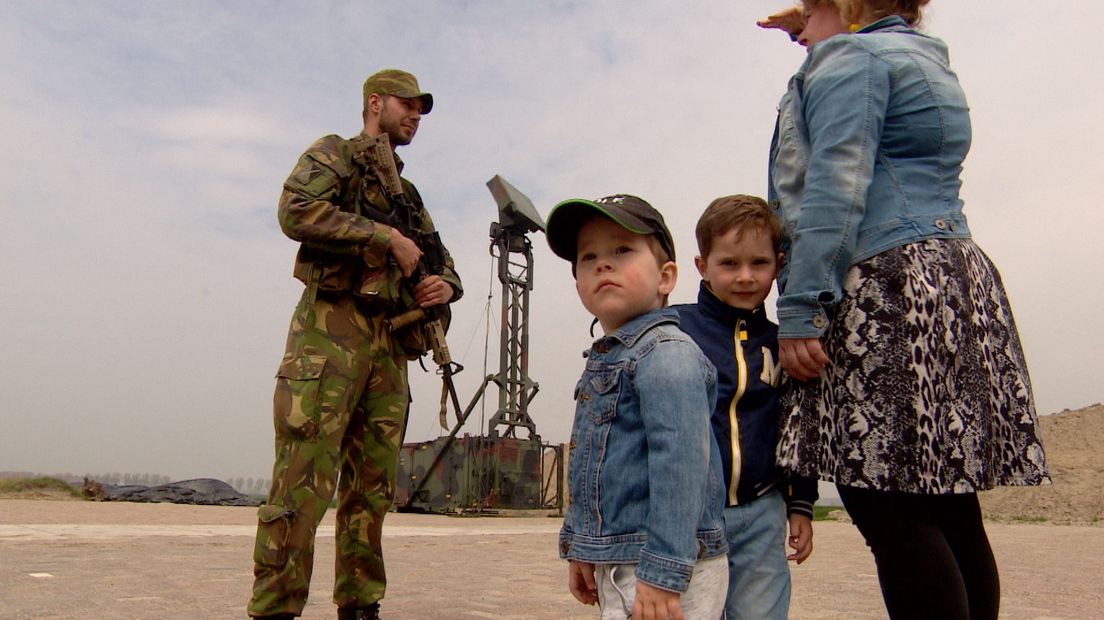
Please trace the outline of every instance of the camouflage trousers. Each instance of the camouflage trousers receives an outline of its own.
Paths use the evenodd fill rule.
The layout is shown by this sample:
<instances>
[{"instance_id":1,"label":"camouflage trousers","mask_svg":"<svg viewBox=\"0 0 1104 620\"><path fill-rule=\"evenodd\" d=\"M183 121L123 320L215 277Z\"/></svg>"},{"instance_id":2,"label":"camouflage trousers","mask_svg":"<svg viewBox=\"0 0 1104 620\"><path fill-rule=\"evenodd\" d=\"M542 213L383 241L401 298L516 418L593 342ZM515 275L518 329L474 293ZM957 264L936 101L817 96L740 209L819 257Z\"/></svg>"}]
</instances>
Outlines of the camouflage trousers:
<instances>
[{"instance_id":1,"label":"camouflage trousers","mask_svg":"<svg viewBox=\"0 0 1104 620\"><path fill-rule=\"evenodd\" d=\"M247 613L254 616L288 613L300 615L308 597L316 530L337 490L335 603L340 607L364 607L384 597L385 575L381 544L382 522L393 500L398 457L409 399L405 358L395 346L379 313L367 313L349 296L314 299L305 291L291 322L285 355L278 371L274 398L275 462L268 502L260 508L254 555L255 582Z\"/></svg>"}]
</instances>

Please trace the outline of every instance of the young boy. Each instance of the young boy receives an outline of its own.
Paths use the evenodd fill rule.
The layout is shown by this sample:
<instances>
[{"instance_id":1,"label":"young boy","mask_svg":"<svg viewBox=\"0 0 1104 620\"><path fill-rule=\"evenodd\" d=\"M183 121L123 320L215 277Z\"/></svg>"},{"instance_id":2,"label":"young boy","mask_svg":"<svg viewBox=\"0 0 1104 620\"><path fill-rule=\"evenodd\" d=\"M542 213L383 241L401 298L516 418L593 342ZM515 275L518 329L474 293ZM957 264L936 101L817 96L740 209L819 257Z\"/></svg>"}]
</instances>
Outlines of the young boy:
<instances>
[{"instance_id":1,"label":"young boy","mask_svg":"<svg viewBox=\"0 0 1104 620\"><path fill-rule=\"evenodd\" d=\"M678 329L678 314L665 304L678 276L672 239L661 215L644 200L627 194L593 200L571 199L556 205L547 218L546 235L553 252L570 262L581 302L601 325L605 335L594 342L586 356L586 368L576 388L576 407L569 464L569 502L560 536L560 556L569 560L568 590L582 603L601 606L602 618L682 618L715 620L722 614L727 586L719 455L708 424L716 392L716 371L691 339Z\"/></svg>"},{"instance_id":2,"label":"young boy","mask_svg":"<svg viewBox=\"0 0 1104 620\"><path fill-rule=\"evenodd\" d=\"M697 304L676 306L684 330L698 343L718 371L718 397L712 415L712 429L721 453L724 480L726 537L728 544L729 587L725 619L785 619L789 613L790 583L785 544L788 511L789 543L795 552L787 557L801 564L812 552L812 507L817 498L816 480L786 479L774 464L779 422L777 388L780 372L777 362L777 326L766 318L763 304L780 269L781 228L765 201L757 197L738 195L714 199L700 218L695 230L700 254L694 262L702 278Z\"/></svg>"}]
</instances>

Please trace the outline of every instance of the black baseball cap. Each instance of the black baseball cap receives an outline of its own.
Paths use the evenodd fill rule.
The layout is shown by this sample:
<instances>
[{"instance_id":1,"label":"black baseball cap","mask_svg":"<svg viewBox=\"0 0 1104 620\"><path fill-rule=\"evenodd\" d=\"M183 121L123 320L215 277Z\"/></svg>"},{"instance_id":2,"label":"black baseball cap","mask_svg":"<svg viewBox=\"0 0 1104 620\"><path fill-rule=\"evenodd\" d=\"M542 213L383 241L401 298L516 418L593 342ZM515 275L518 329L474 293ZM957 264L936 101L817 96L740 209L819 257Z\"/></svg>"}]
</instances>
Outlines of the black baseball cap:
<instances>
[{"instance_id":1,"label":"black baseball cap","mask_svg":"<svg viewBox=\"0 0 1104 620\"><path fill-rule=\"evenodd\" d=\"M555 205L547 217L545 233L552 251L558 256L573 263L576 259L578 231L583 221L596 212L610 219L632 233L655 236L671 261L675 260L674 243L661 214L645 200L629 194L617 194L593 200L581 199L567 199Z\"/></svg>"}]
</instances>

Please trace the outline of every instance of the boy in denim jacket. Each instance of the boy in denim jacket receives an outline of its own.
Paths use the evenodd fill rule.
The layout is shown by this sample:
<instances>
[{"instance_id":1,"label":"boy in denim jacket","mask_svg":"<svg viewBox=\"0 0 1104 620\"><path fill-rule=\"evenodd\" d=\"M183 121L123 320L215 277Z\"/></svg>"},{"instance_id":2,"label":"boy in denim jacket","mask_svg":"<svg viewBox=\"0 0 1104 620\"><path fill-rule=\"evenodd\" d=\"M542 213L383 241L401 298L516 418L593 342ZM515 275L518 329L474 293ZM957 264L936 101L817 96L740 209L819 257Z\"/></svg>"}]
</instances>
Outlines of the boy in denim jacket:
<instances>
[{"instance_id":1,"label":"boy in denim jacket","mask_svg":"<svg viewBox=\"0 0 1104 620\"><path fill-rule=\"evenodd\" d=\"M785 547L787 520L793 553L787 558L801 564L812 551L812 507L817 498L817 481L786 477L776 465L775 453L779 426L777 343L777 326L766 317L763 304L779 271L781 228L765 201L758 197L738 195L715 199L701 216L695 229L700 253L694 260L702 279L696 304L677 306L682 328L699 344L718 372L718 399L712 413L712 428L720 451L724 477L726 539L728 543L729 588L725 620L747 619L764 620L787 618L790 598L790 578Z\"/></svg>"},{"instance_id":2,"label":"boy in denim jacket","mask_svg":"<svg viewBox=\"0 0 1104 620\"><path fill-rule=\"evenodd\" d=\"M643 199L625 194L592 200L573 199L559 203L548 216L546 235L555 254L571 262L580 300L602 326L605 335L594 342L586 356L586 368L576 388L576 408L569 465L569 502L559 540L561 557L569 559L568 589L581 603L601 605L602 618L682 618L714 620L722 613L727 585L719 454L708 423L717 390L715 369L689 337L678 328L679 316L665 304L677 278L673 242L660 214Z\"/></svg>"}]
</instances>

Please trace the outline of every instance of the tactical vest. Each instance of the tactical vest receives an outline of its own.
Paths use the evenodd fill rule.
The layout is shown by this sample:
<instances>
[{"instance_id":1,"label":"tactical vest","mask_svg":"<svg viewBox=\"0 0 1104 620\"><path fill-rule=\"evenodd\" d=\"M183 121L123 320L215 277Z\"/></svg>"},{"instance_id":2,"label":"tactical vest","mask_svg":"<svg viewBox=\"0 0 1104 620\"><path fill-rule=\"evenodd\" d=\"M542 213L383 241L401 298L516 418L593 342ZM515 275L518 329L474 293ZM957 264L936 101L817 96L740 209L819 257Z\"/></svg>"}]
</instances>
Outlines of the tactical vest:
<instances>
[{"instance_id":1,"label":"tactical vest","mask_svg":"<svg viewBox=\"0 0 1104 620\"><path fill-rule=\"evenodd\" d=\"M350 247L350 253L340 253L323 246L302 243L296 258L293 275L301 281L315 294L352 294L373 307L387 314L400 313L414 306L410 284L402 275L400 268L389 254L382 266L368 266L356 248ZM404 192L417 209L410 213L398 213L387 197L377 176L364 155L372 139L362 135L350 140L342 140L339 153L350 175L341 179L340 195L335 205L340 209L389 225L400 223L404 228L421 230L425 228L420 196L408 181L402 180Z\"/></svg>"}]
</instances>

